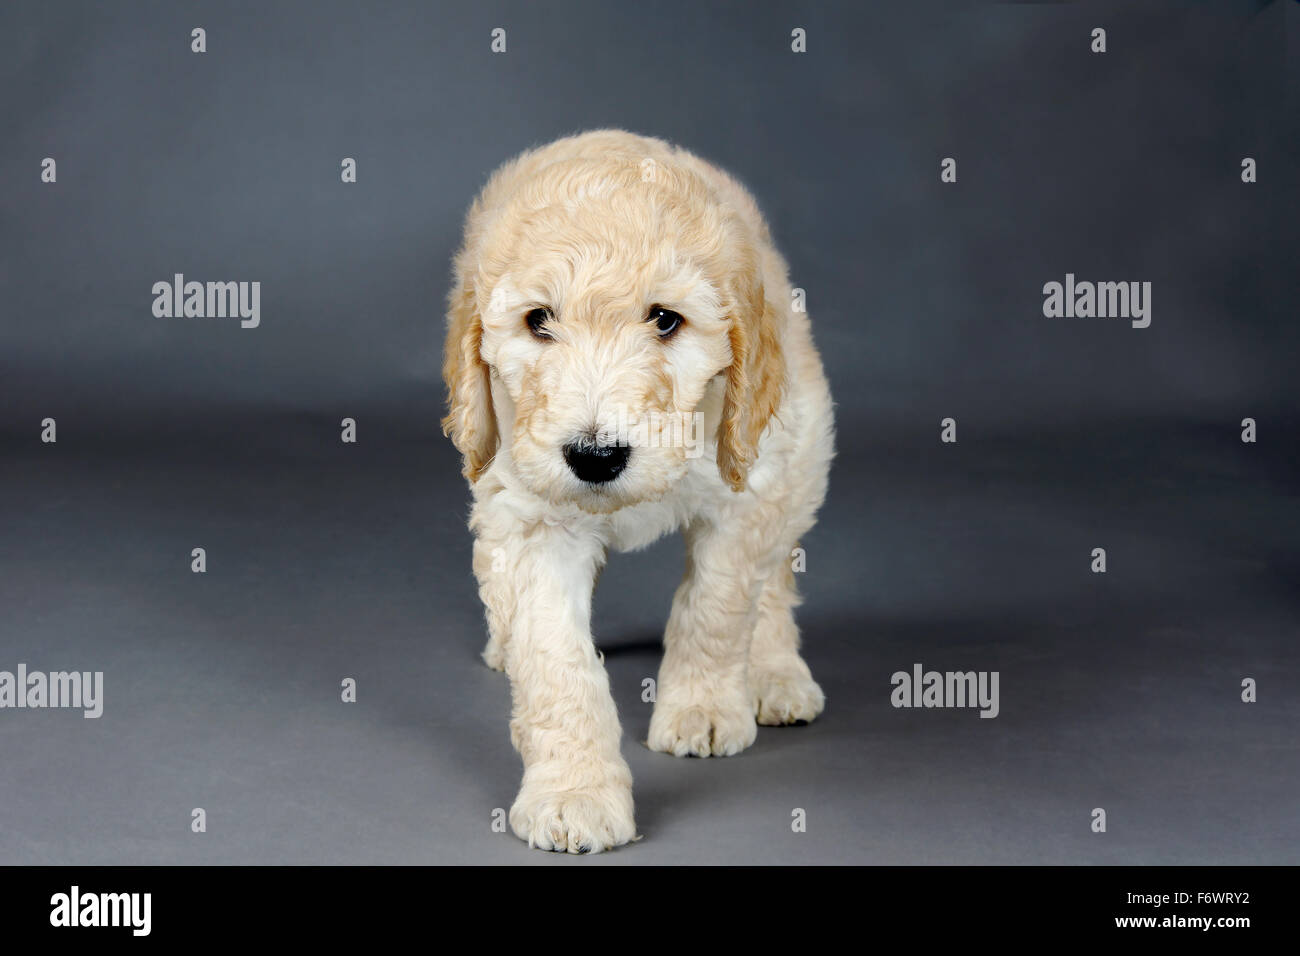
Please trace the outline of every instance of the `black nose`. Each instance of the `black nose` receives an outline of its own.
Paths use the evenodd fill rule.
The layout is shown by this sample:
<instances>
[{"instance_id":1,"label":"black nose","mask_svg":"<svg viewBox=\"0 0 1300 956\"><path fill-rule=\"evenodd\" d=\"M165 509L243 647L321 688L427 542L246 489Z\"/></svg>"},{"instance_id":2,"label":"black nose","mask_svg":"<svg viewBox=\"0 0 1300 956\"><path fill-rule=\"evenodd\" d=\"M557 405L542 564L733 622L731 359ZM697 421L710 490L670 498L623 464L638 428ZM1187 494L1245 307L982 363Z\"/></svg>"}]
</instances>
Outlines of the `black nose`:
<instances>
[{"instance_id":1,"label":"black nose","mask_svg":"<svg viewBox=\"0 0 1300 956\"><path fill-rule=\"evenodd\" d=\"M563 450L563 456L570 469L580 480L592 484L601 484L611 481L624 470L630 453L630 446L616 444L602 445L590 440L580 440L566 445Z\"/></svg>"}]
</instances>

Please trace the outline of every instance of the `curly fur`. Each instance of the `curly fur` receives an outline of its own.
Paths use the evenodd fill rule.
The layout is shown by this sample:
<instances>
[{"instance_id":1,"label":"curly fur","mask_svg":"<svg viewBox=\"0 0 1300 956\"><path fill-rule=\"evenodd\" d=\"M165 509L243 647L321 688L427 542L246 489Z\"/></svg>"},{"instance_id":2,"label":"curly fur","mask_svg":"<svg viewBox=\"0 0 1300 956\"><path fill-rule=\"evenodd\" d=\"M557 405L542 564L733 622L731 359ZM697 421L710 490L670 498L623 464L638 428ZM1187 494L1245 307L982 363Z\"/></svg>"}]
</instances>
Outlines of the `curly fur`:
<instances>
[{"instance_id":1,"label":"curly fur","mask_svg":"<svg viewBox=\"0 0 1300 956\"><path fill-rule=\"evenodd\" d=\"M805 313L793 309L787 269L752 198L734 179L691 154L655 139L609 129L570 137L521 155L496 172L469 211L450 296L443 374L449 397L443 428L460 452L473 495L474 570L488 621L487 663L510 676L513 701L511 737L524 762L523 782L509 819L517 835L540 848L594 853L636 839L629 769L620 752L621 732L606 673L590 637L591 594L608 551L644 547L665 533L682 530L689 548L686 574L674 597L647 746L679 756L729 756L753 744L757 726L813 720L825 701L800 654L793 609L799 603L790 555L823 501L833 446L832 403ZM626 421L655 421L647 434L658 439L675 436L664 423L700 420L705 454L693 455L686 441L661 440L633 446L626 469L608 484L583 483L566 465L561 448L576 437L599 433L629 444ZM645 319L652 304L683 315L681 330L663 339ZM523 315L542 306L553 314L545 341L529 332Z\"/></svg>"}]
</instances>

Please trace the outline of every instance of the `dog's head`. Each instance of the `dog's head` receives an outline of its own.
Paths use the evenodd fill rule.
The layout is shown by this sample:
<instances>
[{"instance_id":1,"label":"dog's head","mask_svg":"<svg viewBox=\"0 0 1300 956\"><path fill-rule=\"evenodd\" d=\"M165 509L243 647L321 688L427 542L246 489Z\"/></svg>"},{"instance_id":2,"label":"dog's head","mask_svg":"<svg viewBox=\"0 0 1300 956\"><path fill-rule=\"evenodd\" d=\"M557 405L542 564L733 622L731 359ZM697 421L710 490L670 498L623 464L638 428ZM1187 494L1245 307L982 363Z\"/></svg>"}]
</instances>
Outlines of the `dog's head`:
<instances>
[{"instance_id":1,"label":"dog's head","mask_svg":"<svg viewBox=\"0 0 1300 956\"><path fill-rule=\"evenodd\" d=\"M457 259L444 364L449 410L442 426L464 457L464 473L475 482L505 443L520 478L532 492L553 503L569 502L600 514L661 496L687 472L688 460L716 447L716 466L733 490L742 490L761 434L779 401L783 377L776 313L765 298L759 238L736 210L719 200L698 172L666 162L652 169L623 156L556 161L530 174L496 209L473 208L465 245ZM705 408L720 391L721 408Z\"/></svg>"}]
</instances>

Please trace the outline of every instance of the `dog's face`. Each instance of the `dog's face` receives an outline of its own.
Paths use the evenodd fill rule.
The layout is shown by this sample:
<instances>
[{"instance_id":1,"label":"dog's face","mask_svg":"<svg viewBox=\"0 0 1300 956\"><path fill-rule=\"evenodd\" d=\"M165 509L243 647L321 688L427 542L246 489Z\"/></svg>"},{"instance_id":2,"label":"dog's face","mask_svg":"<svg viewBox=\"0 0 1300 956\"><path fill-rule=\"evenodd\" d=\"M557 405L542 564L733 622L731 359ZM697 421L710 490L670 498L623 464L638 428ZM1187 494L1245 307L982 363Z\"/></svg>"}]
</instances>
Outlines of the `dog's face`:
<instances>
[{"instance_id":1,"label":"dog's face","mask_svg":"<svg viewBox=\"0 0 1300 956\"><path fill-rule=\"evenodd\" d=\"M646 203L636 204L642 221L632 221L603 204L581 208L550 207L535 214L510 237L506 274L495 284L482 312L482 358L492 370L498 425L509 433L511 455L521 478L534 493L555 503L572 502L589 511L602 512L663 495L687 471L688 455L699 456L706 441L699 406L710 383L732 360L723 295L699 269L697 256Z\"/></svg>"},{"instance_id":2,"label":"dog's face","mask_svg":"<svg viewBox=\"0 0 1300 956\"><path fill-rule=\"evenodd\" d=\"M462 254L465 288L453 295L446 370L452 409L445 424L465 456L471 480L488 465L499 443L507 443L518 476L538 497L600 514L663 496L685 473L689 462L716 442L718 461L731 485L739 488L763 423L775 404L780 375L775 340L761 328L768 320L754 248L739 221L714 200L700 181L681 172L647 181L636 171L585 162L544 170L492 218ZM721 376L722 409L706 409L711 384Z\"/></svg>"}]
</instances>

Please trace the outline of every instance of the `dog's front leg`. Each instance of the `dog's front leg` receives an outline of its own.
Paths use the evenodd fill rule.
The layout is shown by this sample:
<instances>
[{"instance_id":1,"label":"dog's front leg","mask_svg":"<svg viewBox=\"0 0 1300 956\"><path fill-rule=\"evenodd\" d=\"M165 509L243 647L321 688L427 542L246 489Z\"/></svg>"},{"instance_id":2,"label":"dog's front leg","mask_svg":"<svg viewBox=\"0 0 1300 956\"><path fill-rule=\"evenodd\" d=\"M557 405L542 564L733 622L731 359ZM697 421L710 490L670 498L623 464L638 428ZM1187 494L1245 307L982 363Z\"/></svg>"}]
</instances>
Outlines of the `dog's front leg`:
<instances>
[{"instance_id":1,"label":"dog's front leg","mask_svg":"<svg viewBox=\"0 0 1300 956\"><path fill-rule=\"evenodd\" d=\"M589 632L592 589L604 552L593 536L575 534L565 528L540 523L526 530L518 529L487 543L496 554L500 585L512 595L509 633L502 648L504 665L511 682L513 703L511 737L525 764L522 785L509 816L513 831L533 847L576 853L596 852L626 843L635 837L630 771L620 752L621 731L607 676Z\"/></svg>"},{"instance_id":2,"label":"dog's front leg","mask_svg":"<svg viewBox=\"0 0 1300 956\"><path fill-rule=\"evenodd\" d=\"M687 529L688 568L675 596L665 635L665 651L647 743L650 749L682 756L726 756L738 753L754 743L757 732L753 703L747 687L747 662L762 585L771 568L763 527L775 519L755 509L725 522L700 522Z\"/></svg>"}]
</instances>

